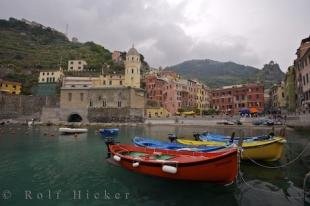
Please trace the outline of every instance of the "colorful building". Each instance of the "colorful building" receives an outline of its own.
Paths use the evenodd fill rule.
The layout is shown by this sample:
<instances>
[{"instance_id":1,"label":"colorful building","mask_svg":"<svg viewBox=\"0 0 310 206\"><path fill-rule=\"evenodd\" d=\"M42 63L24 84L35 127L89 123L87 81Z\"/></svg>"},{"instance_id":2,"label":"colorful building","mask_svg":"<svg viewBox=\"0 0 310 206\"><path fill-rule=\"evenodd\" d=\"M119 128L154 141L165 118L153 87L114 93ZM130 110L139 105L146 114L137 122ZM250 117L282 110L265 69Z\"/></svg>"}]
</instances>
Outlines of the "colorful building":
<instances>
[{"instance_id":1,"label":"colorful building","mask_svg":"<svg viewBox=\"0 0 310 206\"><path fill-rule=\"evenodd\" d=\"M297 57L294 61L294 65L296 78L296 83L297 102L297 106L300 112L301 111L310 110L310 35L309 37L302 40L299 48L298 48L296 53Z\"/></svg>"},{"instance_id":2,"label":"colorful building","mask_svg":"<svg viewBox=\"0 0 310 206\"><path fill-rule=\"evenodd\" d=\"M272 111L276 111L286 109L286 104L285 89L285 85L283 81L279 84L275 84L270 90L271 108Z\"/></svg>"},{"instance_id":3,"label":"colorful building","mask_svg":"<svg viewBox=\"0 0 310 206\"><path fill-rule=\"evenodd\" d=\"M179 110L186 111L195 111L198 109L201 111L209 109L209 91L207 86L203 84L196 80L190 80L182 79L174 72L165 70L154 74L150 74L145 77L147 96L148 100L155 101L161 106L165 108L168 112L172 114L176 114Z\"/></svg>"},{"instance_id":4,"label":"colorful building","mask_svg":"<svg viewBox=\"0 0 310 206\"><path fill-rule=\"evenodd\" d=\"M0 92L6 93L9 94L17 94L17 95L21 93L22 85L21 83L17 82L2 80L0 80Z\"/></svg>"},{"instance_id":5,"label":"colorful building","mask_svg":"<svg viewBox=\"0 0 310 206\"><path fill-rule=\"evenodd\" d=\"M68 63L68 71L83 71L85 66L87 65L86 61L82 60L69 60Z\"/></svg>"},{"instance_id":6,"label":"colorful building","mask_svg":"<svg viewBox=\"0 0 310 206\"><path fill-rule=\"evenodd\" d=\"M38 82L41 83L57 83L61 82L63 75L64 75L63 72L62 68L58 69L60 70L46 70L40 71L39 76Z\"/></svg>"},{"instance_id":7,"label":"colorful building","mask_svg":"<svg viewBox=\"0 0 310 206\"><path fill-rule=\"evenodd\" d=\"M167 110L162 107L150 107L145 109L145 117L150 118L165 118L171 116L171 115Z\"/></svg>"},{"instance_id":8,"label":"colorful building","mask_svg":"<svg viewBox=\"0 0 310 206\"><path fill-rule=\"evenodd\" d=\"M295 70L294 66L290 66L287 71L285 77L284 82L285 86L284 93L286 100L286 107L288 111L293 112L296 110L296 94L295 89L296 91L295 82Z\"/></svg>"},{"instance_id":9,"label":"colorful building","mask_svg":"<svg viewBox=\"0 0 310 206\"><path fill-rule=\"evenodd\" d=\"M212 101L211 102L212 108L222 113L227 114L238 114L240 110L246 108L253 112L253 113L257 112L259 113L264 111L264 85L259 83L250 83L248 84L238 85L226 86L217 89L211 90L211 97Z\"/></svg>"}]
</instances>

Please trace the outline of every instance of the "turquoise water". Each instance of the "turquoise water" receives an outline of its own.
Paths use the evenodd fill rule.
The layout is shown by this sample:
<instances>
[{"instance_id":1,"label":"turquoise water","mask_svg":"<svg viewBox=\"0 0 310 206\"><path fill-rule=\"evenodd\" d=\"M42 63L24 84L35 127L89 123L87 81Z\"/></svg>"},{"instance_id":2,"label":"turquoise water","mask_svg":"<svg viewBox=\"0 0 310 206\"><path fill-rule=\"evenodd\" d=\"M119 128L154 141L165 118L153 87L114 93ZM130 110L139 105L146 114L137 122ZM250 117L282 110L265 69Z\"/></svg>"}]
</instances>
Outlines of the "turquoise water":
<instances>
[{"instance_id":1,"label":"turquoise water","mask_svg":"<svg viewBox=\"0 0 310 206\"><path fill-rule=\"evenodd\" d=\"M310 169L310 148L306 151L302 158L289 166L281 169L266 169L249 162L243 162L240 167L243 178L239 178L237 183L229 186L224 186L198 182L189 182L168 180L136 174L119 167L108 164L105 160L106 150L103 139L96 132L96 128L89 128L89 133L77 136L59 136L57 127L40 127L28 128L24 126L1 126L0 131L0 205L155 205L192 205L240 205L244 206L289 205L306 205L302 197L303 193L302 188L304 176ZM131 127L121 127L119 140L123 143L130 143L133 136L138 135L166 139L168 133L175 132L178 136L191 137L193 132L201 132L206 130L228 134L232 133L232 129L221 128L186 127L164 126L143 126ZM303 149L309 141L309 135L288 131L288 141L283 158L278 163L263 163L269 165L280 165L295 158ZM237 134L256 135L268 132L268 130L259 129L236 130Z\"/></svg>"}]
</instances>

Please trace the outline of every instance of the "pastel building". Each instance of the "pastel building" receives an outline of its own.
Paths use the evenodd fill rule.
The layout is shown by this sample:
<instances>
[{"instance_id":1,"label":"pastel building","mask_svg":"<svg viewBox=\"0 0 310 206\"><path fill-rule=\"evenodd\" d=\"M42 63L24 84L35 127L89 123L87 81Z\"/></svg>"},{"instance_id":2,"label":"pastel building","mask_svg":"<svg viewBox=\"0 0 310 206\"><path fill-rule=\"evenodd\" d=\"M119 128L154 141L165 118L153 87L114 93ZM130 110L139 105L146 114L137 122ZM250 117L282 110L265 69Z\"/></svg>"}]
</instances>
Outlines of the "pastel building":
<instances>
[{"instance_id":1,"label":"pastel building","mask_svg":"<svg viewBox=\"0 0 310 206\"><path fill-rule=\"evenodd\" d=\"M161 106L166 109L169 113L173 114L177 113L180 108L186 111L199 109L200 110L205 110L209 108L209 99L208 90L206 86L198 81L192 80L181 79L175 72L167 71L163 71L158 73L148 75L145 79L146 85L147 99L157 102Z\"/></svg>"},{"instance_id":2,"label":"pastel building","mask_svg":"<svg viewBox=\"0 0 310 206\"><path fill-rule=\"evenodd\" d=\"M58 70L46 70L40 71L39 76L38 82L41 83L56 83L61 82L63 75L64 75L62 70L61 68Z\"/></svg>"},{"instance_id":3,"label":"pastel building","mask_svg":"<svg viewBox=\"0 0 310 206\"><path fill-rule=\"evenodd\" d=\"M310 110L310 35L309 37L302 40L299 48L298 48L296 53L297 57L294 61L294 66L296 74L295 73L296 77L297 103L299 110Z\"/></svg>"},{"instance_id":4,"label":"pastel building","mask_svg":"<svg viewBox=\"0 0 310 206\"><path fill-rule=\"evenodd\" d=\"M17 82L2 80L0 78L0 92L10 94L19 94L21 93L22 85L21 83Z\"/></svg>"},{"instance_id":5,"label":"pastel building","mask_svg":"<svg viewBox=\"0 0 310 206\"><path fill-rule=\"evenodd\" d=\"M68 63L68 71L83 71L85 66L87 65L86 61L82 60L69 60Z\"/></svg>"},{"instance_id":6,"label":"pastel building","mask_svg":"<svg viewBox=\"0 0 310 206\"><path fill-rule=\"evenodd\" d=\"M211 90L211 97L212 101L211 102L212 108L222 113L229 114L238 114L241 108L247 108L253 111L258 112L264 112L264 85L259 83L249 83L251 84L236 85L226 86L217 89Z\"/></svg>"}]
</instances>

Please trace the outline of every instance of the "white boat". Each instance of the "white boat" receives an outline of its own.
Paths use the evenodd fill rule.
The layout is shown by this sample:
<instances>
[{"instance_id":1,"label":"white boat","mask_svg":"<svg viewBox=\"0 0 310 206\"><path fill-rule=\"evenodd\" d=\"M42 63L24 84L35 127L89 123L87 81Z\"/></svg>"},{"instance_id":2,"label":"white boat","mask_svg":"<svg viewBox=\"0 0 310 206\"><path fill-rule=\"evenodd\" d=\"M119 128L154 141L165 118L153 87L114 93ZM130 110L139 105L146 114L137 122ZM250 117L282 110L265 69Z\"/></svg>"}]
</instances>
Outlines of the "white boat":
<instances>
[{"instance_id":1,"label":"white boat","mask_svg":"<svg viewBox=\"0 0 310 206\"><path fill-rule=\"evenodd\" d=\"M59 132L63 134L74 134L81 133L85 133L89 130L85 128L59 128Z\"/></svg>"}]
</instances>

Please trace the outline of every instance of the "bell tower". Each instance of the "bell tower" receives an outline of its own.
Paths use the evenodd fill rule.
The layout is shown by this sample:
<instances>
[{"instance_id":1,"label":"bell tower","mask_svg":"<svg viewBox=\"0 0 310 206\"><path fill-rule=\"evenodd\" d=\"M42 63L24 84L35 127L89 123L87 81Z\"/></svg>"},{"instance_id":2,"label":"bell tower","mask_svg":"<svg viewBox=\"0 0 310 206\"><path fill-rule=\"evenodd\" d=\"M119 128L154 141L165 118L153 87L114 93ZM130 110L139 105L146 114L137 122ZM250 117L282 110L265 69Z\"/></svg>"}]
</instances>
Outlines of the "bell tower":
<instances>
[{"instance_id":1,"label":"bell tower","mask_svg":"<svg viewBox=\"0 0 310 206\"><path fill-rule=\"evenodd\" d=\"M131 47L126 55L125 66L125 86L128 86L136 88L140 88L140 82L141 76L140 72L141 64L140 55L136 49L133 46Z\"/></svg>"}]
</instances>

